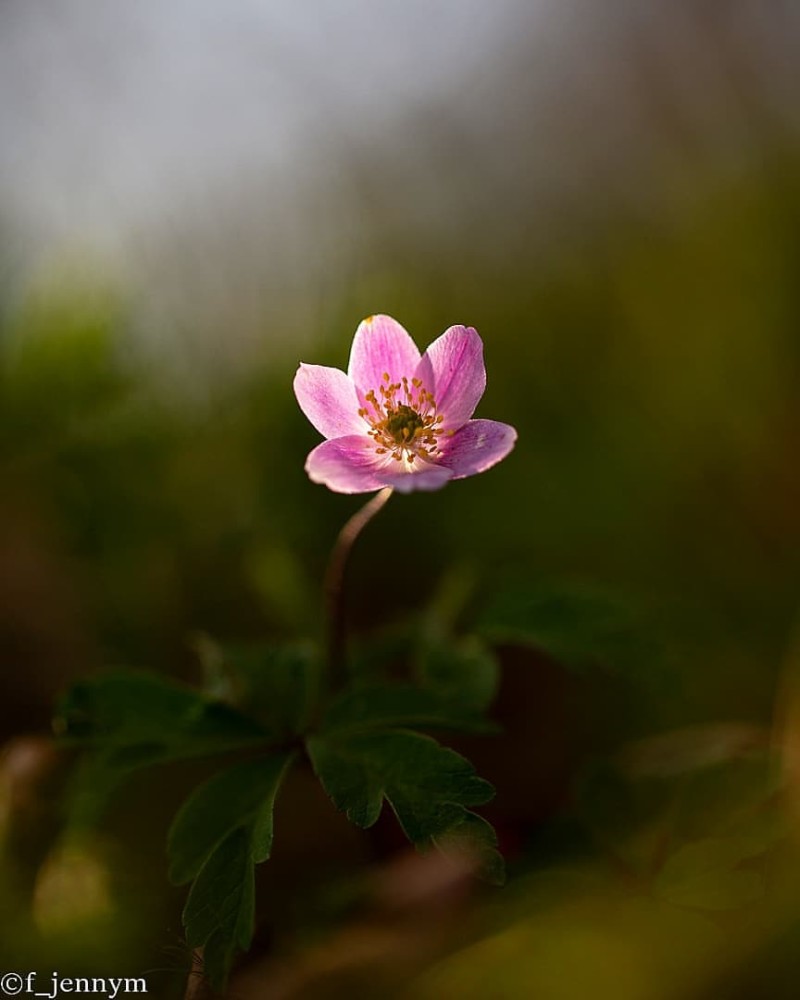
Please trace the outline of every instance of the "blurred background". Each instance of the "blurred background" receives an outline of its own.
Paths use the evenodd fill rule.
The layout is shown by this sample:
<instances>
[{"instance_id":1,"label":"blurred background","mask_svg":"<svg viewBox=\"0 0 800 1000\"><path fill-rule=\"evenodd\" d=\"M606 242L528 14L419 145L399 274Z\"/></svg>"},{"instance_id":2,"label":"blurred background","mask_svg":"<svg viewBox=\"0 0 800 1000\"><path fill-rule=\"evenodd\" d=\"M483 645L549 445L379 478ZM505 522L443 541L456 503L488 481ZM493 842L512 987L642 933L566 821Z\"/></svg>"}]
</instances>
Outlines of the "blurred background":
<instances>
[{"instance_id":1,"label":"blurred background","mask_svg":"<svg viewBox=\"0 0 800 1000\"><path fill-rule=\"evenodd\" d=\"M795 997L800 951L797 858L800 750L796 616L800 575L800 283L800 7L786 2L524 0L320 0L299 6L275 0L143 0L137 4L4 0L0 20L0 615L4 948L8 964L147 977L154 995L182 996L186 962L179 917L183 893L167 886L164 834L192 768L143 773L127 785L90 841L67 849L59 836L59 793L67 764L49 737L54 701L72 680L108 666L132 666L197 680L197 633L228 642L319 633L319 581L337 529L359 504L308 482L302 463L319 438L297 408L290 385L299 360L344 367L357 322L378 311L398 318L423 347L455 322L476 326L485 342L489 384L478 414L515 424L520 440L511 458L489 473L437 493L397 498L371 527L354 557L350 609L356 635L375 634L426 608L444 608L462 632L488 621L504 671L493 715L503 733L457 743L499 791L487 814L497 826L511 876L504 890L487 890L412 855L386 816L369 835L350 828L303 773L290 782L279 805L275 855L260 885L258 938L231 985L233 996L644 998ZM553 642L532 643L515 634L514 602L535 595ZM375 594L375 557L397 553L391 592Z\"/></svg>"}]
</instances>

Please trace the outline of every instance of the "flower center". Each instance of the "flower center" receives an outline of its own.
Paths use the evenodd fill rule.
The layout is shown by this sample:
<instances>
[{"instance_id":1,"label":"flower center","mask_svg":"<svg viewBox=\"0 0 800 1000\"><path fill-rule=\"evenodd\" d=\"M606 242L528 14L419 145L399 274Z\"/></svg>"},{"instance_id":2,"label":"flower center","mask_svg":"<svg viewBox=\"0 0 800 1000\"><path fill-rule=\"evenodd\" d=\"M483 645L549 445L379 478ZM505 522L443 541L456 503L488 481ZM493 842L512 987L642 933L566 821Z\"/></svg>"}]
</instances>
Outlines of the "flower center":
<instances>
[{"instance_id":1,"label":"flower center","mask_svg":"<svg viewBox=\"0 0 800 1000\"><path fill-rule=\"evenodd\" d=\"M398 445L403 445L414 438L417 431L423 432L425 427L424 419L412 408L405 404L400 404L395 411L389 413L385 421L385 429L387 434L392 437Z\"/></svg>"},{"instance_id":2,"label":"flower center","mask_svg":"<svg viewBox=\"0 0 800 1000\"><path fill-rule=\"evenodd\" d=\"M392 383L388 373L383 373L383 382L378 389L365 394L366 407L360 409L358 414L366 420L370 427L367 433L375 441L377 454L390 454L397 461L405 459L410 465L418 457L429 460L440 454L437 439L442 432L440 425L444 419L436 410L436 403L431 393L426 390L418 378L402 378L400 382Z\"/></svg>"}]
</instances>

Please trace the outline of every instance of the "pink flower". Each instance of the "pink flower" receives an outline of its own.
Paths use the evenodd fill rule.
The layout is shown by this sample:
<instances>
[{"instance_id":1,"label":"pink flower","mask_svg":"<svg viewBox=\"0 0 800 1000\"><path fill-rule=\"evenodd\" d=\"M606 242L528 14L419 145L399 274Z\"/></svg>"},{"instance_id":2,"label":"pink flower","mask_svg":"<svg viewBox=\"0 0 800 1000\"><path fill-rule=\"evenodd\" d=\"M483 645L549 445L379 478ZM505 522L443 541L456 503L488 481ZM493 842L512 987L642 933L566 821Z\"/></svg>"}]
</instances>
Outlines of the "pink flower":
<instances>
[{"instance_id":1,"label":"pink flower","mask_svg":"<svg viewBox=\"0 0 800 1000\"><path fill-rule=\"evenodd\" d=\"M391 317L380 315L369 317L359 325L352 344L347 374L334 368L301 363L293 384L299 405L313 425L327 440L310 452L305 467L310 479L336 492L352 494L376 491L387 486L402 492L441 489L448 481L484 472L504 458L512 450L518 434L510 425L485 419L470 419L486 387L482 340L472 327L452 326L428 347L423 356L405 329Z\"/></svg>"}]
</instances>

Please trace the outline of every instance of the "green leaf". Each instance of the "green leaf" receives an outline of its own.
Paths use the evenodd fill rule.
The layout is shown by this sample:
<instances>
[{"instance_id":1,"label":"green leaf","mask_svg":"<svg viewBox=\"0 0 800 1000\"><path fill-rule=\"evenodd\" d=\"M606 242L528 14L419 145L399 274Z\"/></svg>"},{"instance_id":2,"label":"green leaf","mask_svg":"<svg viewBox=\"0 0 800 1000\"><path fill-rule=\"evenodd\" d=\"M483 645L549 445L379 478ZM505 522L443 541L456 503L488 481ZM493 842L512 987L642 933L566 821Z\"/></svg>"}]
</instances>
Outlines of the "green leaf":
<instances>
[{"instance_id":1,"label":"green leaf","mask_svg":"<svg viewBox=\"0 0 800 1000\"><path fill-rule=\"evenodd\" d=\"M325 732L345 729L349 730L394 727L414 727L455 729L472 732L491 732L495 729L493 725L460 705L448 703L442 696L435 692L404 684L387 684L368 688L359 688L345 692L330 705L326 713L323 726Z\"/></svg>"},{"instance_id":2,"label":"green leaf","mask_svg":"<svg viewBox=\"0 0 800 1000\"><path fill-rule=\"evenodd\" d=\"M348 670L354 684L373 686L392 681L392 677L406 674L411 656L415 653L419 639L418 625L414 622L403 622L383 629L367 638L355 642L349 656Z\"/></svg>"},{"instance_id":3,"label":"green leaf","mask_svg":"<svg viewBox=\"0 0 800 1000\"><path fill-rule=\"evenodd\" d=\"M318 648L311 641L267 642L251 644L216 644L204 637L198 644L208 683L214 692L240 706L260 722L272 734L279 738L300 734L307 726L319 689L320 664Z\"/></svg>"},{"instance_id":4,"label":"green leaf","mask_svg":"<svg viewBox=\"0 0 800 1000\"><path fill-rule=\"evenodd\" d=\"M292 758L293 754L280 754L244 762L219 772L192 793L178 812L169 831L167 848L170 861L170 879L176 884L181 884L195 877L204 863L217 846L238 827L243 826L252 829L252 857L257 864L269 858L272 842L274 800L284 774Z\"/></svg>"},{"instance_id":5,"label":"green leaf","mask_svg":"<svg viewBox=\"0 0 800 1000\"><path fill-rule=\"evenodd\" d=\"M490 705L496 695L499 678L499 667L495 657L477 637L470 636L459 639L440 639L427 642L423 645L419 659L418 672L421 683L451 705L476 712L484 710Z\"/></svg>"},{"instance_id":6,"label":"green leaf","mask_svg":"<svg viewBox=\"0 0 800 1000\"><path fill-rule=\"evenodd\" d=\"M206 947L204 958L205 972L215 989L221 989L227 976L232 956L237 948L245 950L250 946L254 929L255 901L254 872L250 831L240 827L232 832L209 856L192 886L183 913L187 944L193 948Z\"/></svg>"},{"instance_id":7,"label":"green leaf","mask_svg":"<svg viewBox=\"0 0 800 1000\"><path fill-rule=\"evenodd\" d=\"M493 828L485 819L467 810L461 820L443 833L432 838L434 844L444 854L474 870L479 877L493 885L501 885L505 883L505 861L497 849L497 837Z\"/></svg>"},{"instance_id":8,"label":"green leaf","mask_svg":"<svg viewBox=\"0 0 800 1000\"><path fill-rule=\"evenodd\" d=\"M722 838L706 838L684 846L668 859L656 879L654 889L661 898L672 904L708 910L731 910L760 899L764 894L764 883L761 874L755 870L741 869L740 865L764 853L764 841L759 837L733 836Z\"/></svg>"},{"instance_id":9,"label":"green leaf","mask_svg":"<svg viewBox=\"0 0 800 1000\"><path fill-rule=\"evenodd\" d=\"M258 723L225 704L208 698L186 686L154 674L123 671L80 682L71 688L57 709L56 728L61 737L101 750L108 763L129 769L157 762L211 754L263 742L267 734Z\"/></svg>"},{"instance_id":10,"label":"green leaf","mask_svg":"<svg viewBox=\"0 0 800 1000\"><path fill-rule=\"evenodd\" d=\"M223 990L235 950L249 948L254 928L254 866L270 857L273 836L273 810L276 793L293 755L282 754L237 765L212 777L189 798L178 814L170 832L171 878L182 882L196 874L183 913L187 943L191 948L204 947L204 971L216 990Z\"/></svg>"},{"instance_id":11,"label":"green leaf","mask_svg":"<svg viewBox=\"0 0 800 1000\"><path fill-rule=\"evenodd\" d=\"M466 759L427 736L405 730L351 731L344 730L324 734L307 740L307 748L315 770L323 786L338 808L346 813L350 820L361 827L370 827L379 816L384 798L389 802L408 838L419 846L462 822L467 806L484 804L495 794L491 785L477 776L473 767Z\"/></svg>"},{"instance_id":12,"label":"green leaf","mask_svg":"<svg viewBox=\"0 0 800 1000\"><path fill-rule=\"evenodd\" d=\"M237 949L226 932L221 930L216 930L210 936L203 947L202 973L209 981L213 990L220 994L224 992L231 969L233 958Z\"/></svg>"},{"instance_id":13,"label":"green leaf","mask_svg":"<svg viewBox=\"0 0 800 1000\"><path fill-rule=\"evenodd\" d=\"M505 642L531 646L576 669L599 663L624 671L650 665L659 654L658 645L651 640L651 624L645 621L646 616L628 601L586 586L562 585L557 587L530 587L510 591L496 598L480 617L477 631L491 642Z\"/></svg>"},{"instance_id":14,"label":"green leaf","mask_svg":"<svg viewBox=\"0 0 800 1000\"><path fill-rule=\"evenodd\" d=\"M199 756L211 755L263 744L268 738L267 732L256 722L227 705L210 699L188 687L154 674L125 671L105 675L78 683L66 694L57 711L55 729L63 739L87 747L92 753L75 772L70 789L70 820L78 826L94 822L109 796L123 779L134 770L151 765Z\"/></svg>"}]
</instances>

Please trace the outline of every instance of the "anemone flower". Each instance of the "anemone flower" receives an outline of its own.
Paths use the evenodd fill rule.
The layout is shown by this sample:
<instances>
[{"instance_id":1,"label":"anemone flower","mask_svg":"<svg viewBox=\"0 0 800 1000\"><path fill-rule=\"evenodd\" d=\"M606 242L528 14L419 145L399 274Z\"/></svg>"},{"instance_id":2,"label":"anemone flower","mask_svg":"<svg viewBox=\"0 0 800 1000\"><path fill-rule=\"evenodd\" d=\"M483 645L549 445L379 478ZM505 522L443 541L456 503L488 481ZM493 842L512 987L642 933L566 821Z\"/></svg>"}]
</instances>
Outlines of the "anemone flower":
<instances>
[{"instance_id":1,"label":"anemone flower","mask_svg":"<svg viewBox=\"0 0 800 1000\"><path fill-rule=\"evenodd\" d=\"M504 458L512 449L518 435L512 426L488 419L470 419L487 386L482 341L474 328L452 325L421 354L411 337L397 321L383 314L366 318L357 329L351 349L347 373L331 367L301 364L294 379L294 391L303 413L326 440L309 453L305 468L311 480L339 493L356 494L376 491L388 487L403 493L419 490L438 490L448 482L484 472Z\"/></svg>"}]
</instances>

